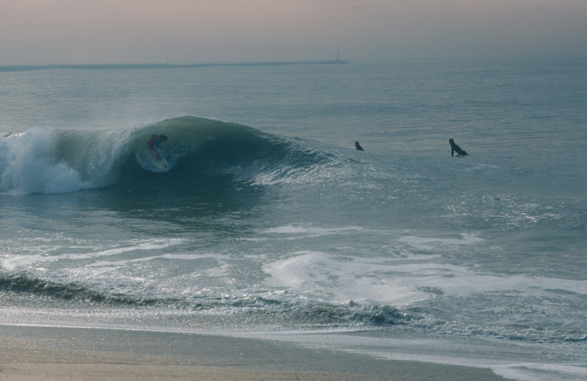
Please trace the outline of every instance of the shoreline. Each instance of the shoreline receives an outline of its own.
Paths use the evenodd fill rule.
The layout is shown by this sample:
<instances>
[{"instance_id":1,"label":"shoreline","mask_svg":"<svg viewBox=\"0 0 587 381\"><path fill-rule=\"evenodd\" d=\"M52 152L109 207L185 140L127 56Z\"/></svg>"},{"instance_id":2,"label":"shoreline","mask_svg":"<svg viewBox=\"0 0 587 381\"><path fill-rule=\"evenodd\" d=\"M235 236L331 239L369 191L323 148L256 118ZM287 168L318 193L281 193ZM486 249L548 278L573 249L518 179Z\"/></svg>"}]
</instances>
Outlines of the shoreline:
<instances>
[{"instance_id":1,"label":"shoreline","mask_svg":"<svg viewBox=\"0 0 587 381\"><path fill-rule=\"evenodd\" d=\"M352 354L324 349L307 349L293 344L257 339L207 335L203 334L116 330L96 328L67 328L0 325L0 377L12 380L60 380L66 378L74 380L126 380L130 379L153 380L246 380L381 380L402 381L435 380L440 381L457 380L498 381L507 379L494 373L489 369L411 361L373 359L369 356Z\"/></svg>"}]
</instances>

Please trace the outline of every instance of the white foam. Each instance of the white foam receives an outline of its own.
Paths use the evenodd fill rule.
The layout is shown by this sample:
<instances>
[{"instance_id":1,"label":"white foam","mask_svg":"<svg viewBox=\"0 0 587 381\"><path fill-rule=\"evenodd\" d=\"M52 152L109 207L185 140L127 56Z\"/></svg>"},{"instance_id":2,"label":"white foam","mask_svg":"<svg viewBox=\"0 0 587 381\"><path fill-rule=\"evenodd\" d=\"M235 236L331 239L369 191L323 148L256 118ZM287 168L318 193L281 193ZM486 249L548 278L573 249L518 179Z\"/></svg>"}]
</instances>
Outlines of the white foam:
<instances>
[{"instance_id":1,"label":"white foam","mask_svg":"<svg viewBox=\"0 0 587 381\"><path fill-rule=\"evenodd\" d=\"M587 367L580 365L575 366L571 365L546 364L534 363L525 363L523 364L512 364L492 366L491 368L495 373L504 377L522 381L572 381L587 380Z\"/></svg>"},{"instance_id":2,"label":"white foam","mask_svg":"<svg viewBox=\"0 0 587 381\"><path fill-rule=\"evenodd\" d=\"M341 258L320 252L306 251L292 257L264 265L262 270L272 276L264 284L273 287L282 287L297 293L341 303L351 300L358 302L373 301L398 307L406 306L444 294L454 297L468 297L475 294L494 292L535 295L541 294L546 289L562 289L584 295L587 288L587 281L577 281L546 278L532 278L522 275L505 276L482 272L463 266L431 262L427 256L419 260L413 257L405 259L374 258L354 256Z\"/></svg>"},{"instance_id":3,"label":"white foam","mask_svg":"<svg viewBox=\"0 0 587 381\"><path fill-rule=\"evenodd\" d=\"M0 147L3 152L3 157L0 161L0 191L16 194L47 193L64 193L71 192L94 187L91 183L82 181L78 172L69 167L65 163L57 162L51 157L52 145L48 132L39 128L33 128L23 133L0 139Z\"/></svg>"},{"instance_id":4,"label":"white foam","mask_svg":"<svg viewBox=\"0 0 587 381\"><path fill-rule=\"evenodd\" d=\"M414 236L405 236L400 238L399 241L419 249L424 249L429 250L433 249L439 245L449 245L453 246L458 245L472 245L478 243L484 242L485 240L481 238L477 237L477 234L471 233L462 233L462 239L453 239L431 238L425 238Z\"/></svg>"},{"instance_id":5,"label":"white foam","mask_svg":"<svg viewBox=\"0 0 587 381\"><path fill-rule=\"evenodd\" d=\"M3 152L3 157L0 161L0 190L6 192L17 194L42 193L63 193L72 192L93 187L91 183L82 181L78 172L70 168L64 163L55 162L51 157L52 144L48 132L36 127L23 133L14 135L7 138L0 138L0 146Z\"/></svg>"},{"instance_id":6,"label":"white foam","mask_svg":"<svg viewBox=\"0 0 587 381\"><path fill-rule=\"evenodd\" d=\"M4 254L4 258L0 259L0 266L10 271L37 266L46 263L54 262L62 260L72 260L93 259L118 255L129 252L155 250L159 251L168 247L181 244L186 240L176 238L174 239L154 239L143 242L135 242L135 245L120 247L116 247L105 249L96 248L94 251L88 253L72 254L50 255L44 252L59 250L61 247L35 247L35 251L41 254L32 254L26 250L23 255L17 254ZM120 261L119 264L126 261Z\"/></svg>"},{"instance_id":7,"label":"white foam","mask_svg":"<svg viewBox=\"0 0 587 381\"><path fill-rule=\"evenodd\" d=\"M84 254L66 254L58 256L61 259L84 259L117 255L128 252L140 250L140 251L153 250L160 250L170 246L178 245L184 242L186 240L177 238L175 239L154 239L139 243L135 246L118 247Z\"/></svg>"},{"instance_id":8,"label":"white foam","mask_svg":"<svg viewBox=\"0 0 587 381\"><path fill-rule=\"evenodd\" d=\"M381 270L385 260L380 258L372 259L355 257L352 261L341 261L330 255L318 252L303 252L299 255L283 260L274 262L263 266L263 270L272 276L265 284L276 287L285 287L301 294L331 299L338 302L375 300L380 302L389 303L395 306L404 305L417 300L427 299L424 293L419 292L409 285L399 284Z\"/></svg>"},{"instance_id":9,"label":"white foam","mask_svg":"<svg viewBox=\"0 0 587 381\"><path fill-rule=\"evenodd\" d=\"M314 236L335 234L347 231L363 231L363 228L350 226L351 227L335 228L330 229L324 228L309 227L293 225L287 225L285 226L277 227L263 230L262 233L275 234L310 234Z\"/></svg>"}]
</instances>

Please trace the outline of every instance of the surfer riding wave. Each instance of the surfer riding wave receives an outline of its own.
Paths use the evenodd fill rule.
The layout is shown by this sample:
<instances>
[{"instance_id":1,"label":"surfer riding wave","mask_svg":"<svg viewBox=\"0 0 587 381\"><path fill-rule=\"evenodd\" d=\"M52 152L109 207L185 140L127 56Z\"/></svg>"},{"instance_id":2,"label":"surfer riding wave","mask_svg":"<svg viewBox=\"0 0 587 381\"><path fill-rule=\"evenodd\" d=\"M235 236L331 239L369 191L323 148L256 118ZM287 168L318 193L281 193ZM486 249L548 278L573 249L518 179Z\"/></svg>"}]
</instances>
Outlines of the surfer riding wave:
<instances>
[{"instance_id":1,"label":"surfer riding wave","mask_svg":"<svg viewBox=\"0 0 587 381\"><path fill-rule=\"evenodd\" d=\"M157 155L157 159L160 159L163 148L163 143L169 139L164 135L153 135L151 139L147 142L147 146L151 149L153 149L157 150L158 154Z\"/></svg>"},{"instance_id":2,"label":"surfer riding wave","mask_svg":"<svg viewBox=\"0 0 587 381\"><path fill-rule=\"evenodd\" d=\"M163 156L163 143L169 139L166 136L161 134L162 135L152 135L152 137L147 143L148 148L149 148L145 154L146 158L157 168L163 170L168 170L168 164L167 160Z\"/></svg>"}]
</instances>

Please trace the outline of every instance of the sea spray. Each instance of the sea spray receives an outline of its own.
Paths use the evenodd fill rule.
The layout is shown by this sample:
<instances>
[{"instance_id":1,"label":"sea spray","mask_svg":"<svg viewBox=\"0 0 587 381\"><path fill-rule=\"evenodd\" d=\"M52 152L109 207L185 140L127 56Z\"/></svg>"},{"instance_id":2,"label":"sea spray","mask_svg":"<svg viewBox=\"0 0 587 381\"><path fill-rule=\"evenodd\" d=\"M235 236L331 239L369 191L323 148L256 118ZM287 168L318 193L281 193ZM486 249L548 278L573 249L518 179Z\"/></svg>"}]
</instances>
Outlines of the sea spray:
<instances>
[{"instance_id":1,"label":"sea spray","mask_svg":"<svg viewBox=\"0 0 587 381\"><path fill-rule=\"evenodd\" d=\"M65 163L56 161L54 154L54 144L51 139L50 132L38 128L34 128L22 133L0 138L1 151L5 152L0 160L0 191L18 194L43 193L66 193L88 188L92 186L89 182L82 181L79 173Z\"/></svg>"}]
</instances>

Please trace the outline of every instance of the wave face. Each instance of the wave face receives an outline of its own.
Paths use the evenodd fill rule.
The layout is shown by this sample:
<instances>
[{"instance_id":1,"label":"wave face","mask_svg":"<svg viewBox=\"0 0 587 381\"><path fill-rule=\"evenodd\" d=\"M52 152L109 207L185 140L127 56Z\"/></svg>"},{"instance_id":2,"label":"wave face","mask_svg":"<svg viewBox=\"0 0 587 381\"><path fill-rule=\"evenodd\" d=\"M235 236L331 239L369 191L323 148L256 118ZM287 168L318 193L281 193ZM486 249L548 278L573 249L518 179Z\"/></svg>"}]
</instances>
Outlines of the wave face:
<instances>
[{"instance_id":1,"label":"wave face","mask_svg":"<svg viewBox=\"0 0 587 381\"><path fill-rule=\"evenodd\" d=\"M22 133L7 135L0 139L0 147L6 154L0 160L0 191L21 194L43 193L47 194L66 193L95 188L110 187L142 192L168 190L193 192L205 186L230 182L236 179L245 180L257 171L282 171L286 168L310 166L320 161L320 154L311 154L292 143L243 125L188 116L171 119L133 130L80 131L76 130L49 130L34 128ZM170 139L165 143L164 154L170 165L166 171L154 166L146 157L147 143L152 136L165 134Z\"/></svg>"}]
</instances>

